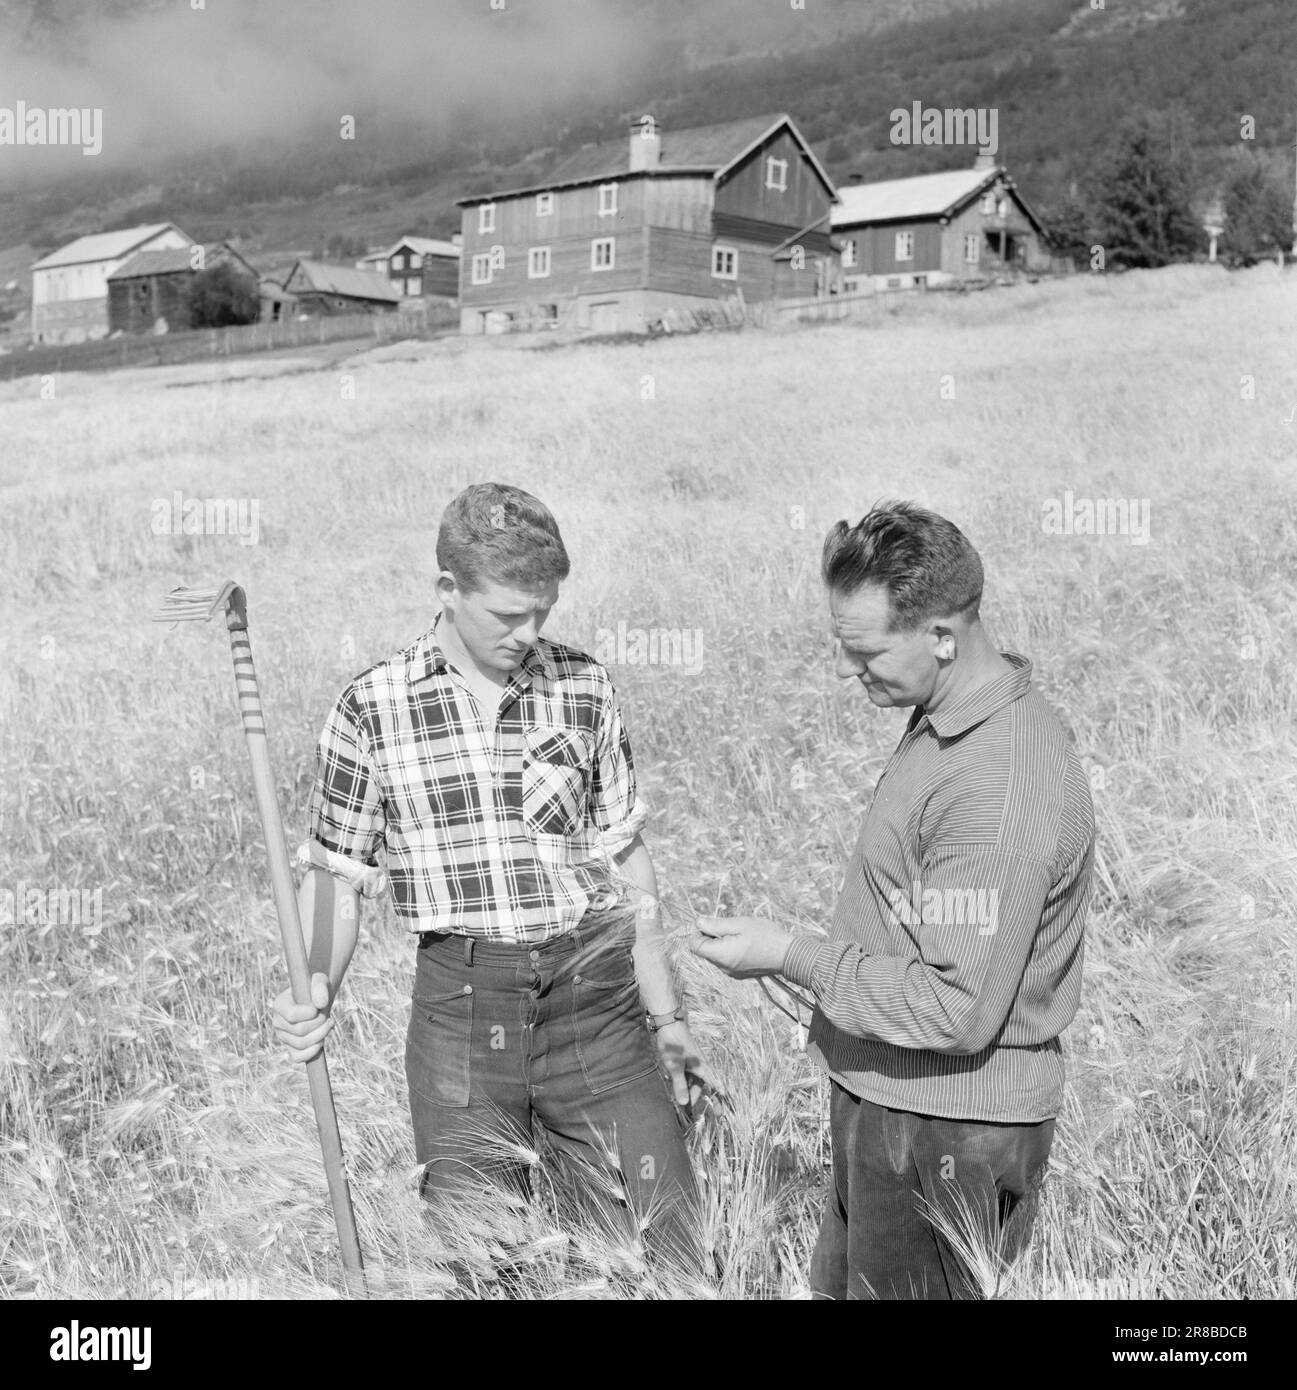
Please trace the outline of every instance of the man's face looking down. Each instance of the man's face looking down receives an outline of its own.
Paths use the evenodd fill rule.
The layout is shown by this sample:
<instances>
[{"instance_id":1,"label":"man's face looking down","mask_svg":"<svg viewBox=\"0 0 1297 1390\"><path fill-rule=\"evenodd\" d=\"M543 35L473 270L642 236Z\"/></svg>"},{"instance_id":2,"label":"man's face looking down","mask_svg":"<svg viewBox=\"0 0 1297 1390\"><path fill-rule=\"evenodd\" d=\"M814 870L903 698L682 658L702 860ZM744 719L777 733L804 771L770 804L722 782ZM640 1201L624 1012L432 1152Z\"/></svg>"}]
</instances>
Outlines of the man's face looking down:
<instances>
[{"instance_id":1,"label":"man's face looking down","mask_svg":"<svg viewBox=\"0 0 1297 1390\"><path fill-rule=\"evenodd\" d=\"M890 631L890 600L885 586L865 584L848 596L836 590L829 593L832 632L838 643L834 670L840 679L858 678L872 704L880 708L909 707L930 702L942 673L954 656L959 618L930 619L911 631Z\"/></svg>"},{"instance_id":2,"label":"man's face looking down","mask_svg":"<svg viewBox=\"0 0 1297 1390\"><path fill-rule=\"evenodd\" d=\"M462 590L447 571L439 577L438 588L446 618L463 648L481 670L507 674L516 668L535 644L558 596L559 586L557 581L530 589L488 580L480 590Z\"/></svg>"}]
</instances>

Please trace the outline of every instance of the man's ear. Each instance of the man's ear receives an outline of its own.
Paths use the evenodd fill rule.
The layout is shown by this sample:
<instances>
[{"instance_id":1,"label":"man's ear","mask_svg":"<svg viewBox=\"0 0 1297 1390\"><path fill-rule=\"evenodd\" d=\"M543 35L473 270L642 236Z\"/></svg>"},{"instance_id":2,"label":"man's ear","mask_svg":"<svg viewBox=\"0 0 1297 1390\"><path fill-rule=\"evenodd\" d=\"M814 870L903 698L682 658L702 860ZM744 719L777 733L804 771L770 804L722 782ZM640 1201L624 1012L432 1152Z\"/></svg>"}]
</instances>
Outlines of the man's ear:
<instances>
[{"instance_id":1,"label":"man's ear","mask_svg":"<svg viewBox=\"0 0 1297 1390\"><path fill-rule=\"evenodd\" d=\"M449 600L452 606L454 601L458 594L457 582L451 572L443 569L438 576L435 587L438 597L445 606Z\"/></svg>"},{"instance_id":2,"label":"man's ear","mask_svg":"<svg viewBox=\"0 0 1297 1390\"><path fill-rule=\"evenodd\" d=\"M953 627L948 623L943 621L933 622L929 632L934 640L936 656L941 660L953 660L957 653L957 640Z\"/></svg>"}]
</instances>

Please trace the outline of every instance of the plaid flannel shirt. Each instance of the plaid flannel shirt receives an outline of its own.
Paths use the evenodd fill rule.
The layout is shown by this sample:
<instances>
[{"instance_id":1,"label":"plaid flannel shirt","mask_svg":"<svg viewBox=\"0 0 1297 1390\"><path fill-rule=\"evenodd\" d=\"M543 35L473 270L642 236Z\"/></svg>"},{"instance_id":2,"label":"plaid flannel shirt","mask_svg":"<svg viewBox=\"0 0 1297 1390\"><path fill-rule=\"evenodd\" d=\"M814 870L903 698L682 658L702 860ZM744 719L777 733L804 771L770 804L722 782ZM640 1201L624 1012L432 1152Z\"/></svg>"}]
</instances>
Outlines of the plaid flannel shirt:
<instances>
[{"instance_id":1,"label":"plaid flannel shirt","mask_svg":"<svg viewBox=\"0 0 1297 1390\"><path fill-rule=\"evenodd\" d=\"M299 851L299 862L324 866L372 897L390 885L397 913L411 932L453 932L495 941L538 942L565 934L587 913L627 901L626 889L614 879L611 857L631 843L648 815L637 795L632 756L610 678L603 667L578 651L541 639L527 654L504 692L493 728L484 720L476 701L435 640L437 622L415 643L353 679L331 710L319 742L316 780L309 808L310 839ZM386 852L386 875L378 872L378 851Z\"/></svg>"}]
</instances>

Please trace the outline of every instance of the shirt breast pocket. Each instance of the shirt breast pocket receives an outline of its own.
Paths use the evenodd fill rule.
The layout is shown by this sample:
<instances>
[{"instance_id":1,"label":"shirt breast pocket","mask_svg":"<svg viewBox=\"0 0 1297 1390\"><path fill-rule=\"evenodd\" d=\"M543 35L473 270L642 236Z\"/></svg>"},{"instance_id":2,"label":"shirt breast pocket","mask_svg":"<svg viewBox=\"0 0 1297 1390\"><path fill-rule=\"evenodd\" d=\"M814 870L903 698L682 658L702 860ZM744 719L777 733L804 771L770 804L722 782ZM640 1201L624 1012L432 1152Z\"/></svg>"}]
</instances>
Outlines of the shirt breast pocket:
<instances>
[{"instance_id":1,"label":"shirt breast pocket","mask_svg":"<svg viewBox=\"0 0 1297 1390\"><path fill-rule=\"evenodd\" d=\"M571 731L538 726L526 730L524 735L523 806L525 817L535 831L543 835L570 836L576 833L583 821L592 750L586 739Z\"/></svg>"}]
</instances>

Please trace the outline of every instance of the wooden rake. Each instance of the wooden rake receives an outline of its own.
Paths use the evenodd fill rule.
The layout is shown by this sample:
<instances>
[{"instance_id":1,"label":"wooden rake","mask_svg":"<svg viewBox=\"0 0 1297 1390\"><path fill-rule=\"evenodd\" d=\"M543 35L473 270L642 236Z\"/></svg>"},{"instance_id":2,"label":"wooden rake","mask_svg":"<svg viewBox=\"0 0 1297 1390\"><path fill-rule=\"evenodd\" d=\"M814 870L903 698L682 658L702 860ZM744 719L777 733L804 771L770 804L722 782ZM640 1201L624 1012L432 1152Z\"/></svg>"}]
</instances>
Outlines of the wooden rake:
<instances>
[{"instance_id":1,"label":"wooden rake","mask_svg":"<svg viewBox=\"0 0 1297 1390\"><path fill-rule=\"evenodd\" d=\"M247 631L246 595L242 587L228 580L218 591L181 587L169 591L152 620L171 623L208 620L223 613L229 634L238 699L251 762L254 789L270 866L272 887L293 998L299 1004L310 1003L310 973L298 910L296 893L269 758L261 699ZM359 1296L366 1292L363 1265L348 1183L344 1171L342 1146L324 1050L320 1051L306 1066L348 1291Z\"/></svg>"}]
</instances>

